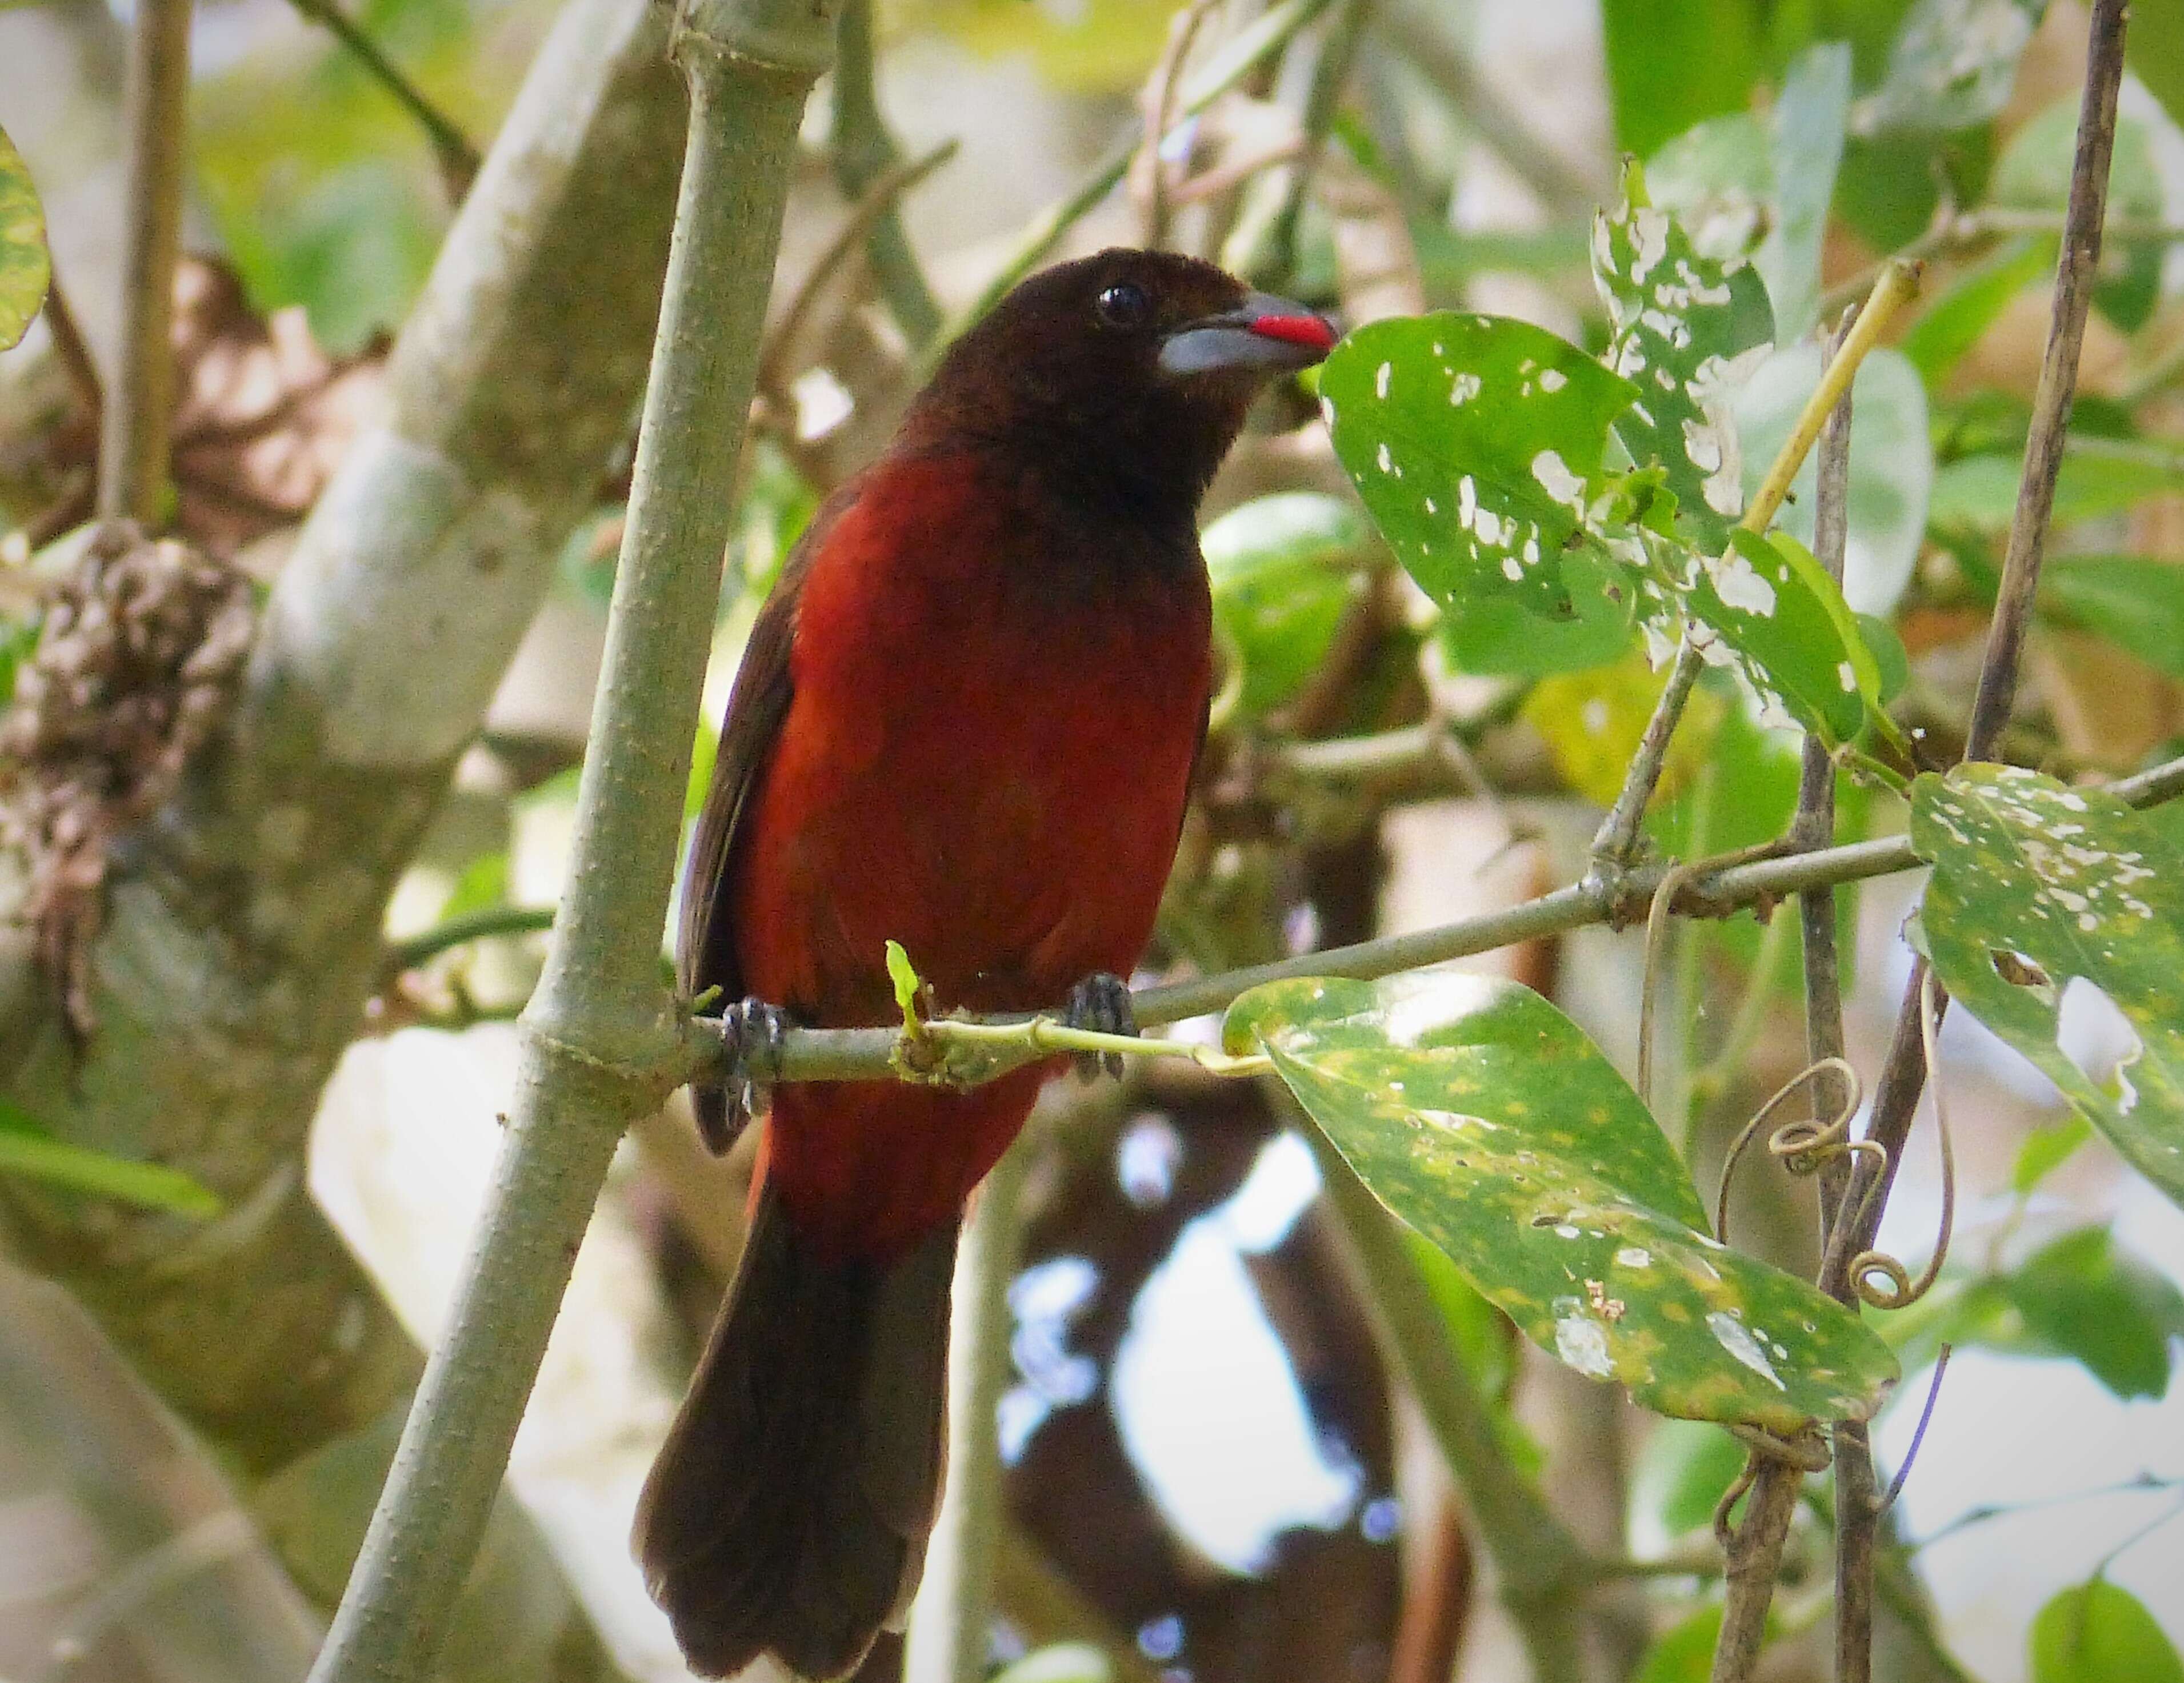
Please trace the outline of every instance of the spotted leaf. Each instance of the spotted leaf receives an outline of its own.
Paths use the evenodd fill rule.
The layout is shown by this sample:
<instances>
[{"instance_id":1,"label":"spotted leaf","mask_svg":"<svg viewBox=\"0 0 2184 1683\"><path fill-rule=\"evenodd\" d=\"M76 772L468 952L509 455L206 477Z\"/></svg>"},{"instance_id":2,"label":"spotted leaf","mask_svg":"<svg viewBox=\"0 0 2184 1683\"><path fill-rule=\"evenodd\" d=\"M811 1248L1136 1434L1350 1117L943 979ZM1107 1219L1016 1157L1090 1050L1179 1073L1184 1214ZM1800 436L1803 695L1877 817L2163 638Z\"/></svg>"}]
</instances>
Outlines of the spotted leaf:
<instances>
[{"instance_id":1,"label":"spotted leaf","mask_svg":"<svg viewBox=\"0 0 2184 1683\"><path fill-rule=\"evenodd\" d=\"M1609 425L1635 392L1577 347L1530 323L1473 314L1441 314L1373 323L1350 335L1323 366L1319 388L1335 451L1396 555L1430 597L1459 617L1471 614L1537 625L1548 635L1578 628L1588 661L1611 658L1622 642L1628 608L1602 608L1618 592L1617 569L1582 529L1586 498L1601 476ZM1599 636L1586 635L1596 622L1618 618Z\"/></svg>"},{"instance_id":2,"label":"spotted leaf","mask_svg":"<svg viewBox=\"0 0 2184 1683\"><path fill-rule=\"evenodd\" d=\"M1704 650L1713 660L1738 666L1757 691L1778 703L1797 722L1833 747L1856 739L1869 718L1880 718L1880 671L1837 586L1804 546L1784 533L1761 537L1741 529L1731 532L1729 551L1719 558L1686 553L1684 573L1673 587L1710 642Z\"/></svg>"},{"instance_id":3,"label":"spotted leaf","mask_svg":"<svg viewBox=\"0 0 2184 1683\"><path fill-rule=\"evenodd\" d=\"M43 214L36 192L20 156L4 133L0 133L0 351L17 344L42 306L51 276Z\"/></svg>"},{"instance_id":4,"label":"spotted leaf","mask_svg":"<svg viewBox=\"0 0 2184 1683\"><path fill-rule=\"evenodd\" d=\"M1636 386L1637 397L1615 422L1616 434L1637 464L1659 464L1679 503L1679 525L1699 546L1719 552L1743 504L1741 461L1730 401L1771 347L1774 317L1759 273L1740 257L1702 257L1676 217L1646 203L1642 174L1634 164L1626 168L1624 206L1596 219L1591 251L1594 277L1611 320L1607 365Z\"/></svg>"},{"instance_id":5,"label":"spotted leaf","mask_svg":"<svg viewBox=\"0 0 2184 1683\"><path fill-rule=\"evenodd\" d=\"M1936 866L1919 919L1919 936L1949 994L2051 1077L2067 1099L2173 1201L2184 1203L2184 853L2151 820L2103 791L2072 788L2017 768L1972 765L1916 780L1912 796L1912 841L1920 857Z\"/></svg>"},{"instance_id":6,"label":"spotted leaf","mask_svg":"<svg viewBox=\"0 0 2184 1683\"><path fill-rule=\"evenodd\" d=\"M1234 1050L1262 1046L1293 1093L1376 1197L1440 1249L1533 1340L1582 1373L1623 1383L1641 1402L1666 1414L1793 1430L1810 1419L1867 1419L1897 1371L1893 1358L1854 1316L1802 1281L1716 1243L1686 1173L1641 1102L1584 1034L1538 994L1513 983L1440 969L1372 982L1307 979L1254 988L1229 1009L1223 1036Z\"/></svg>"}]
</instances>

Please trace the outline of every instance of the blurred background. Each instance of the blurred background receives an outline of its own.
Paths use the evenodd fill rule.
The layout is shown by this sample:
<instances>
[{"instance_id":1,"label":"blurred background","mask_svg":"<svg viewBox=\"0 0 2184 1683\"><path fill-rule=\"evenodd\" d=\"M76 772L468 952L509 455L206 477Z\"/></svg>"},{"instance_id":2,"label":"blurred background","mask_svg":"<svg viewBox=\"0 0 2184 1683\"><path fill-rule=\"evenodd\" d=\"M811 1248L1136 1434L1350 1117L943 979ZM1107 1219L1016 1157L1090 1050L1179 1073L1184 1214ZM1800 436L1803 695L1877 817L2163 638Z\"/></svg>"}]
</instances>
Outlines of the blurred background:
<instances>
[{"instance_id":1,"label":"blurred background","mask_svg":"<svg viewBox=\"0 0 2184 1683\"><path fill-rule=\"evenodd\" d=\"M1925 303L1856 390L1848 597L1892 621L1908 657L1897 713L1944 747L1960 739L2046 323L2086 18L2075 0L1340 0L1069 225L1064 253L1152 238L1208 254L1346 322L1431 308L1518 315L1596 348L1607 330L1585 263L1622 153L1719 252L1758 249L1784 344L1738 401L1748 480L1813 386L1819 353L1801 339L1886 253L1929 258ZM988 1652L1015 1683L1425 1683L1523 1675L1492 1574L1414 1404L1392 1375L1310 1152L1276 1097L1165 1068L1056 1084L1011 1162L1017 1246L984 1383L994 1401L1005 1499ZM1571 880L1659 680L1638 655L1547 670L1466 651L1374 539L1301 394L1278 395L1224 473L1208 505L1228 698L1148 969L1202 970L1446 921ZM2184 1217L2075 1123L2043 1077L1960 1012L1941 1041L1962 1188L1954 1252L1934 1298L1887 1327L1907 1371L1875 1434L1886 1478L1908 1450L1937 1341L1960 1346L1896 1510L1881 1675L2028 1677L2028 1626L2058 1591L2105 1566L2184 1645L2184 1402L2170 1393L2184 1332ZM179 530L261 587L283 569L299 519L380 413L393 336L556 12L554 0L202 0L192 36L175 514ZM918 347L1117 148L1180 109L1194 75L1261 12L1255 0L883 0L856 10L874 43L878 102L824 83L797 167L706 705L716 722L756 601L819 498L877 448L915 386ZM380 976L294 1167L405 1329L437 1330L498 1142L515 1037L560 888L617 541L627 451L585 492L543 606L393 899ZM171 1414L75 1297L0 1267L0 1678L14 1683L300 1677L337 1592L386 1447L356 1441L255 1460ZM627 1140L580 1259L449 1677L674 1679L686 1675L626 1555L629 1507L735 1255L749 1155L704 1156L680 1102ZM2044 598L2009 753L2062 775L2122 772L2176 753L2184 734L2184 9L2139 7L2157 35L2128 80L2058 551L2082 560ZM118 335L125 9L71 0L0 10L0 120L42 195L68 323L49 312L0 363L0 696L36 631L36 557L89 511L94 434L81 369L110 365ZM1556 1366L1445 1268L1420 1259L1512 1455L1589 1544L1694 1563L1742 1452L1715 1429L1662 1422ZM1684 1130L1702 1188L1756 1103L1802 1064L1793 920L1746 915L1674 943L1665 1124ZM1776 833L1793 798L1795 739L1761 729L1727 687L1701 692L1653 823L1657 842L1680 855L1719 851ZM1714 1575L1637 1574L1595 1601L1589 1662L1602 1678L1704 1676ZM1629 1071L1643 947L1636 936L1588 931L1496 954L1492 966L1548 991ZM1788 229L1776 172L1802 142L1776 131L1788 81L1849 47L1841 166L1819 225ZM1866 887L1855 904L1850 1054L1877 1069L1909 956L1897 931L1915 884ZM1801 1516L1779 1601L1770 1678L1827 1675L1828 1532ZM1738 1184L1741 1241L1808 1272L1811 1188L1748 1165ZM1914 1268L1931 1247L1941 1201L1930 1136L1914 1144L1883 1234ZM1879 794L1847 808L1846 837L1901 829L1901 808Z\"/></svg>"}]
</instances>

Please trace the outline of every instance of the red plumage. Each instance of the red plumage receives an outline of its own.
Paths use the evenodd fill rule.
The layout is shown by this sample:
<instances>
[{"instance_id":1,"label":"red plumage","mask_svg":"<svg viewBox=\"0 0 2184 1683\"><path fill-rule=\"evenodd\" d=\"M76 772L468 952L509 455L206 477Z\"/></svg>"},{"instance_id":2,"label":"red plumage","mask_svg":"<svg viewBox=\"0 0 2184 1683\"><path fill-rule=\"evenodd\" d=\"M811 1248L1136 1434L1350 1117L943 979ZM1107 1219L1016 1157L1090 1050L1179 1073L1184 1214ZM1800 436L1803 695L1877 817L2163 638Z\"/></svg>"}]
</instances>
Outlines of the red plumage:
<instances>
[{"instance_id":1,"label":"red plumage","mask_svg":"<svg viewBox=\"0 0 2184 1683\"><path fill-rule=\"evenodd\" d=\"M1127 973L1148 938L1182 819L1212 683L1209 592L1195 539L1196 503L1267 375L1318 359L1333 339L1320 319L1186 258L1112 251L1034 276L953 349L886 454L822 510L760 617L736 680L713 786L691 853L679 953L684 986L757 997L818 1026L884 1024L896 1016L883 947L900 941L946 1009L1053 1008L1089 973ZM939 1484L948 1277L963 1202L1021 1127L1046 1070L1034 1067L965 1093L880 1083L788 1086L774 1095L749 1252L639 1509L638 1550L695 1667L723 1676L769 1650L807 1677L847 1672L914 1586ZM717 1146L740 1119L741 1095L698 1094L701 1119Z\"/></svg>"}]
</instances>

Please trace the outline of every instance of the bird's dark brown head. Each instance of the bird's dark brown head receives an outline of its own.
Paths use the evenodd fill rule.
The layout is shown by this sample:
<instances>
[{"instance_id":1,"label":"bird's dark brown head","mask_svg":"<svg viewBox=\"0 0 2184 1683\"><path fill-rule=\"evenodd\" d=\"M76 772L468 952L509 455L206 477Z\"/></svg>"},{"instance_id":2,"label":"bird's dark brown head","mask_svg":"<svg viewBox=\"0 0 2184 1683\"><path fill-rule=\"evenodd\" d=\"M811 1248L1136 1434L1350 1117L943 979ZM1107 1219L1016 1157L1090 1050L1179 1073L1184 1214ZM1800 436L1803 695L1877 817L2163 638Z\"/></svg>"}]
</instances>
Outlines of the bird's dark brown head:
<instances>
[{"instance_id":1,"label":"bird's dark brown head","mask_svg":"<svg viewBox=\"0 0 2184 1683\"><path fill-rule=\"evenodd\" d=\"M1323 318L1300 304L1254 292L1216 266L1180 254L1117 248L1045 269L1022 282L953 347L905 420L904 441L912 447L996 447L1104 500L1112 496L1158 514L1190 514L1240 430L1253 398L1269 380L1318 362L1335 342L1335 331Z\"/></svg>"}]
</instances>

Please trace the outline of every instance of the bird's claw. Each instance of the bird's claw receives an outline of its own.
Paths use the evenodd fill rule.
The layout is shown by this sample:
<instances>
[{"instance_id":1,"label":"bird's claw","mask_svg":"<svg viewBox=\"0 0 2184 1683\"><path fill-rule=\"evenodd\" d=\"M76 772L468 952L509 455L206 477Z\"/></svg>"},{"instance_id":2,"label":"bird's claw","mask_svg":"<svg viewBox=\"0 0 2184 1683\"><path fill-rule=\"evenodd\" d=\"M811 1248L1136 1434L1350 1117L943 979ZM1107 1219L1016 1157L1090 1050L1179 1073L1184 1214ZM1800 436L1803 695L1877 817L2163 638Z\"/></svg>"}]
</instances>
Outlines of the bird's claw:
<instances>
[{"instance_id":1,"label":"bird's claw","mask_svg":"<svg viewBox=\"0 0 2184 1683\"><path fill-rule=\"evenodd\" d=\"M727 1004L721 1014L726 1071L723 1085L737 1096L739 1108L746 1114L757 1114L772 1079L777 1074L786 1036L794 1022L788 1011L752 996Z\"/></svg>"},{"instance_id":2,"label":"bird's claw","mask_svg":"<svg viewBox=\"0 0 2184 1683\"><path fill-rule=\"evenodd\" d=\"M1139 1033L1127 981L1112 973L1102 971L1088 975L1072 988L1061 1018L1065 1025L1072 1029L1134 1037ZM1125 1060L1120 1053L1079 1053L1073 1060L1077 1072L1083 1079L1090 1080L1103 1070L1118 1078L1123 1072Z\"/></svg>"}]
</instances>

